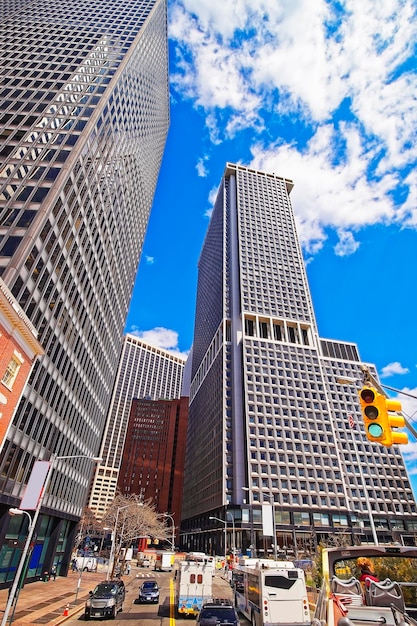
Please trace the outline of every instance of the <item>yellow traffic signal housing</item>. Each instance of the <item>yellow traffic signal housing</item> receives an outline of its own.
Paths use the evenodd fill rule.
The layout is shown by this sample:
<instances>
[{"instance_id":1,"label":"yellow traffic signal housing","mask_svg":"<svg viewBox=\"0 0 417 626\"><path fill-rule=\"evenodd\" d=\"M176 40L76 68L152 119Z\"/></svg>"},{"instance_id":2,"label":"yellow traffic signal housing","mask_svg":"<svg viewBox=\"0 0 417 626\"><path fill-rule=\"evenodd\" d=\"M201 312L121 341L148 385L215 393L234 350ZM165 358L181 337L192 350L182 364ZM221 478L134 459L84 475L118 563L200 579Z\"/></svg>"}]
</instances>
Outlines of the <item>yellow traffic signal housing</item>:
<instances>
[{"instance_id":1,"label":"yellow traffic signal housing","mask_svg":"<svg viewBox=\"0 0 417 626\"><path fill-rule=\"evenodd\" d=\"M390 428L388 416L385 403L385 396L381 394L373 387L365 387L359 392L359 396L365 429L366 435L368 440L374 442L385 443L385 441L390 440Z\"/></svg>"},{"instance_id":2,"label":"yellow traffic signal housing","mask_svg":"<svg viewBox=\"0 0 417 626\"><path fill-rule=\"evenodd\" d=\"M408 437L406 433L399 433L391 431L394 428L401 428L405 426L405 421L403 417L398 415L390 415L388 411L401 411L401 405L400 401L388 399L385 395L380 393L374 387L365 387L360 390L359 395L366 435L369 441L381 443L383 445L389 447L394 444L404 444L408 443Z\"/></svg>"},{"instance_id":3,"label":"yellow traffic signal housing","mask_svg":"<svg viewBox=\"0 0 417 626\"><path fill-rule=\"evenodd\" d=\"M402 444L408 444L408 437L407 433L399 433L391 429L402 428L406 426L404 417L401 415L391 415L390 412L401 412L402 406L400 401L386 398L385 400L386 408L388 415L388 419L390 427L391 444L385 444L383 445Z\"/></svg>"}]
</instances>

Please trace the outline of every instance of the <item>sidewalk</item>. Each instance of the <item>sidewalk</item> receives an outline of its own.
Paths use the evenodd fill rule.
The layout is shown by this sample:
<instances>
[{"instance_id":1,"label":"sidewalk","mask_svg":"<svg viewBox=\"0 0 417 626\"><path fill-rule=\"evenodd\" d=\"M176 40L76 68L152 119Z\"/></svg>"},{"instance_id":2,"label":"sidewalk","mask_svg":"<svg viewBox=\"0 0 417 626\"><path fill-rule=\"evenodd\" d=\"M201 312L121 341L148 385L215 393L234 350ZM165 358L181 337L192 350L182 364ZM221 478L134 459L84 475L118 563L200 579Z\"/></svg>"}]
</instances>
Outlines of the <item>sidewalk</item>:
<instances>
[{"instance_id":1,"label":"sidewalk","mask_svg":"<svg viewBox=\"0 0 417 626\"><path fill-rule=\"evenodd\" d=\"M69 618L64 613L68 604L69 617L76 615L84 610L85 601L89 593L98 583L106 578L106 572L82 572L81 578L79 573L70 571L67 577L57 577L55 581L51 579L47 582L40 581L26 584L20 592L13 619L13 626L47 625L52 626L57 626ZM2 589L0 593L0 620L2 618L8 597L8 589ZM124 575L122 579L127 587L135 580L135 576L132 572L128 577Z\"/></svg>"}]
</instances>

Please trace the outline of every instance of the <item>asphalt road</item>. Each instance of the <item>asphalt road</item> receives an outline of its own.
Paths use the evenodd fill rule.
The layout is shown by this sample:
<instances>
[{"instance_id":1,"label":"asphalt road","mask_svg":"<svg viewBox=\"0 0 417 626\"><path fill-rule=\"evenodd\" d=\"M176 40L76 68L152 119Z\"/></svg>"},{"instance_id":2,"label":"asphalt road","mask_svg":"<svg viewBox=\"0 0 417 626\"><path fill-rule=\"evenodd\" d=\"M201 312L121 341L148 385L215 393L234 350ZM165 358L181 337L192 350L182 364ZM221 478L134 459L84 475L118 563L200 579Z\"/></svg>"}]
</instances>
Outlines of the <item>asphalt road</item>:
<instances>
[{"instance_id":1,"label":"asphalt road","mask_svg":"<svg viewBox=\"0 0 417 626\"><path fill-rule=\"evenodd\" d=\"M142 571L134 583L129 585L126 595L123 611L117 615L115 620L89 619L89 626L93 626L95 621L101 623L108 620L113 626L128 626L127 622L135 622L141 626L190 626L195 620L188 618L176 617L175 611L171 611L171 604L170 600L173 588L173 574L166 572ZM141 604L137 602L139 586L147 578L157 580L160 590L159 604ZM213 596L232 599L232 593L229 584L216 573L213 584ZM84 615L82 613L65 621L65 626L80 626L80 622L84 622ZM240 622L242 626L248 626L251 624L241 615Z\"/></svg>"}]
</instances>

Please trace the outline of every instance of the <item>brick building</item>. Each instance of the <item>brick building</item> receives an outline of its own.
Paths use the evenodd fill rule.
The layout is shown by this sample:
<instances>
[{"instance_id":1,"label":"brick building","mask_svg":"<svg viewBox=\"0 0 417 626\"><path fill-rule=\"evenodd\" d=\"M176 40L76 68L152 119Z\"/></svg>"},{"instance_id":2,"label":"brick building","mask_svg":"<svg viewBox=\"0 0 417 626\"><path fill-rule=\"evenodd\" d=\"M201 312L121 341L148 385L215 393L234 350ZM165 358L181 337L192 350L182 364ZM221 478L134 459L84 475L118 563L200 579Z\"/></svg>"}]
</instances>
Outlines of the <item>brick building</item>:
<instances>
[{"instance_id":1,"label":"brick building","mask_svg":"<svg viewBox=\"0 0 417 626\"><path fill-rule=\"evenodd\" d=\"M182 495L186 432L188 415L188 397L181 397L180 399L155 401L135 398L132 402L118 484L118 489L125 497L132 493L141 494L145 500L151 499L159 513L170 513L174 519L175 527L179 527L182 502Z\"/></svg>"},{"instance_id":2,"label":"brick building","mask_svg":"<svg viewBox=\"0 0 417 626\"><path fill-rule=\"evenodd\" d=\"M33 364L37 356L45 353L37 339L37 333L35 329L18 305L15 299L0 278L0 448L3 444L4 439L16 407L31 370Z\"/></svg>"}]
</instances>

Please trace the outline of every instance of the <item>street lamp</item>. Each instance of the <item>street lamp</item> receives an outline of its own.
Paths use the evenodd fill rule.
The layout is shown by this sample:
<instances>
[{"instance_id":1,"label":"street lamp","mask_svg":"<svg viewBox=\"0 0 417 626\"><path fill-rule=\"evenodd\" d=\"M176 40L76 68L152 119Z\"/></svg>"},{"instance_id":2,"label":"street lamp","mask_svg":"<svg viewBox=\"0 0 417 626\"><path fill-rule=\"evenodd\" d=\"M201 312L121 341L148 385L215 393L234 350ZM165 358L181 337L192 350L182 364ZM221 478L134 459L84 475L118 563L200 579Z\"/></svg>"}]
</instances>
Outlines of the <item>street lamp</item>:
<instances>
[{"instance_id":1,"label":"street lamp","mask_svg":"<svg viewBox=\"0 0 417 626\"><path fill-rule=\"evenodd\" d=\"M170 518L170 519L172 523L172 541L171 539L172 546L172 550L174 553L175 549L175 524L174 519L172 515L167 513L162 513L161 516Z\"/></svg>"},{"instance_id":2,"label":"street lamp","mask_svg":"<svg viewBox=\"0 0 417 626\"><path fill-rule=\"evenodd\" d=\"M232 521L232 548L233 558L235 557L236 543L235 524L234 516L233 515L230 511L226 511L226 515L228 515L231 517Z\"/></svg>"},{"instance_id":3,"label":"street lamp","mask_svg":"<svg viewBox=\"0 0 417 626\"><path fill-rule=\"evenodd\" d=\"M98 462L103 460L99 457L92 457L85 455L67 455L65 456L52 456L43 478L43 482L34 512L33 518L27 512L22 509L10 509L13 515L26 513L31 520L25 545L20 558L4 612L1 626L5 626L7 622L10 610L14 600L21 576L31 544L33 535L44 499L50 480L55 463L61 460L83 458ZM13 621L11 617L10 623Z\"/></svg>"},{"instance_id":4,"label":"street lamp","mask_svg":"<svg viewBox=\"0 0 417 626\"><path fill-rule=\"evenodd\" d=\"M104 540L108 534L103 532L103 533L100 545L99 551L99 555L100 555L103 549ZM104 527L103 526L102 531L108 531L112 529L109 527Z\"/></svg>"},{"instance_id":5,"label":"street lamp","mask_svg":"<svg viewBox=\"0 0 417 626\"><path fill-rule=\"evenodd\" d=\"M23 580L26 574L27 568L29 561L31 550L29 553L23 564L23 570L18 580L16 589L15 593L15 597L12 597L12 604L14 601L13 610L10 617L10 623L12 623L16 606ZM10 515L15 516L26 515L29 520L28 532L30 532L32 524L32 517L27 511L16 508L10 508L8 512ZM11 588L10 592L10 596L13 596Z\"/></svg>"},{"instance_id":6,"label":"street lamp","mask_svg":"<svg viewBox=\"0 0 417 626\"><path fill-rule=\"evenodd\" d=\"M224 566L226 569L227 557L227 520L223 520L219 518L214 516L210 516L209 519L212 520L216 520L224 524Z\"/></svg>"}]
</instances>

